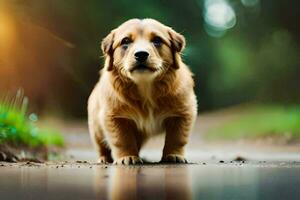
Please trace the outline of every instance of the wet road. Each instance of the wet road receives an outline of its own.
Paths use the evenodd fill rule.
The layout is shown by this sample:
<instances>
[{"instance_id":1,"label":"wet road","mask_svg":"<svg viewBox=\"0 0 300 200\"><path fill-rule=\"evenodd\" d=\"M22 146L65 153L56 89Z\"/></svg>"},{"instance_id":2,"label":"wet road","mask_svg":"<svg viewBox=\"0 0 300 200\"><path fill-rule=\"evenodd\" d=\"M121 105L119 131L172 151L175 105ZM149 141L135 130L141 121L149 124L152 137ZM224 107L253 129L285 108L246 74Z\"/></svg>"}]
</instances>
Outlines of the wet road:
<instances>
[{"instance_id":1,"label":"wet road","mask_svg":"<svg viewBox=\"0 0 300 200\"><path fill-rule=\"evenodd\" d=\"M175 200L180 199L269 199L300 199L300 146L295 146L279 148L277 144L272 148L263 143L263 150L256 146L237 143L226 145L221 144L209 145L202 141L198 134L193 135L188 146L186 154L187 159L194 164L180 165L165 165L151 164L140 166L129 167L109 165L101 165L93 164L97 157L95 152L92 148L86 129L81 130L76 127L75 131L67 130L70 134L66 135L66 141L68 141L66 154L71 158L66 161L43 163L22 163L12 164L0 162L0 200L21 199L32 199L36 200L47 199L59 200L61 199L74 200L113 199L111 200L128 199L156 200L165 199ZM164 141L160 137L149 142L141 153L142 157L152 161L159 161ZM238 156L246 158L245 162L232 161ZM76 133L79 129L81 132Z\"/></svg>"},{"instance_id":2,"label":"wet road","mask_svg":"<svg viewBox=\"0 0 300 200\"><path fill-rule=\"evenodd\" d=\"M85 199L158 199L261 199L299 199L300 195L300 162L248 162L216 163L212 162L203 164L173 165L150 165L131 167L97 165L88 163L53 163L46 164L22 163L12 166L6 164L0 163L0 176L0 199Z\"/></svg>"}]
</instances>

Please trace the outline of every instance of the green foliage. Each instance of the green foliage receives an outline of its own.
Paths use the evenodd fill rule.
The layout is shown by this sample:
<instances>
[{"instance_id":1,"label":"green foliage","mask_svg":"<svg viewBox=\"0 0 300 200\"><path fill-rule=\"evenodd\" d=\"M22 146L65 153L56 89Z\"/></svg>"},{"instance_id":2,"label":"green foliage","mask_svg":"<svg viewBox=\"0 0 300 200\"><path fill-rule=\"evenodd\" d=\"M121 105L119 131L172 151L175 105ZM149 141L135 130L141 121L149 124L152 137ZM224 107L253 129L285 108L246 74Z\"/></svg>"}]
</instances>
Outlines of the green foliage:
<instances>
[{"instance_id":1,"label":"green foliage","mask_svg":"<svg viewBox=\"0 0 300 200\"><path fill-rule=\"evenodd\" d=\"M300 106L291 106L287 107L281 106L258 106L256 107L246 108L240 116L236 117L228 122L210 130L206 137L209 139L229 139L252 138L271 136L284 137L292 139L300 139Z\"/></svg>"},{"instance_id":2,"label":"green foliage","mask_svg":"<svg viewBox=\"0 0 300 200\"><path fill-rule=\"evenodd\" d=\"M15 99L9 103L4 100L0 100L0 144L7 143L17 145L23 145L31 147L46 146L52 145L59 146L63 146L64 140L62 136L57 132L50 129L40 129L32 122L36 120L36 116L32 115L30 120L28 119L26 114L27 100L26 98L21 97L21 95L17 95Z\"/></svg>"}]
</instances>

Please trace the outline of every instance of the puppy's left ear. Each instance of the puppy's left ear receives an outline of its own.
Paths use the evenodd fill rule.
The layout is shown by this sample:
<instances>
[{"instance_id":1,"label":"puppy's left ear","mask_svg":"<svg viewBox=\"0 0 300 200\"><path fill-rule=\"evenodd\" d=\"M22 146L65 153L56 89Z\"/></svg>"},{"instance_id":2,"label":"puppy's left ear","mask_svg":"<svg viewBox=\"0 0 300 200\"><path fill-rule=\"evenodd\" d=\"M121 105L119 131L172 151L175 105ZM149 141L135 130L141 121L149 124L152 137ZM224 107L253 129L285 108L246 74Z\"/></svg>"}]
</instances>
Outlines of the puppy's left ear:
<instances>
[{"instance_id":1,"label":"puppy's left ear","mask_svg":"<svg viewBox=\"0 0 300 200\"><path fill-rule=\"evenodd\" d=\"M170 38L171 42L172 48L174 48L175 51L179 53L183 51L185 47L185 43L186 44L184 36L178 33L172 29L170 28L168 33L169 33Z\"/></svg>"},{"instance_id":2,"label":"puppy's left ear","mask_svg":"<svg viewBox=\"0 0 300 200\"><path fill-rule=\"evenodd\" d=\"M170 28L168 32L170 37L172 51L173 51L174 64L174 68L177 69L179 68L181 60L180 53L184 50L186 42L184 36L178 33L172 29Z\"/></svg>"}]
</instances>

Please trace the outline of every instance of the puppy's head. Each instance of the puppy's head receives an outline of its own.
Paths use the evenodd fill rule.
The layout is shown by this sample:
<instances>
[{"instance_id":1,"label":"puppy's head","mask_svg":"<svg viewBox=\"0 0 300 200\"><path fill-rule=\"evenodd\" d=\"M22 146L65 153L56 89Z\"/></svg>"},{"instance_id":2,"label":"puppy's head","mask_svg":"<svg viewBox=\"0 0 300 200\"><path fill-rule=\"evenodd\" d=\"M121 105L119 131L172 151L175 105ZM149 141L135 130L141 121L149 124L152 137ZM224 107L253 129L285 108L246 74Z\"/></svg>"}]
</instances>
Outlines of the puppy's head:
<instances>
[{"instance_id":1,"label":"puppy's head","mask_svg":"<svg viewBox=\"0 0 300 200\"><path fill-rule=\"evenodd\" d=\"M102 49L106 58L105 63L105 70L111 71L114 70L124 77L128 78L133 81L136 82L141 79L154 79L168 71L168 69L178 69L180 65L180 54L184 48L185 44L185 40L183 36L166 26L153 19L133 19L124 23L120 26L112 31L108 36L103 39L102 44Z\"/></svg>"}]
</instances>

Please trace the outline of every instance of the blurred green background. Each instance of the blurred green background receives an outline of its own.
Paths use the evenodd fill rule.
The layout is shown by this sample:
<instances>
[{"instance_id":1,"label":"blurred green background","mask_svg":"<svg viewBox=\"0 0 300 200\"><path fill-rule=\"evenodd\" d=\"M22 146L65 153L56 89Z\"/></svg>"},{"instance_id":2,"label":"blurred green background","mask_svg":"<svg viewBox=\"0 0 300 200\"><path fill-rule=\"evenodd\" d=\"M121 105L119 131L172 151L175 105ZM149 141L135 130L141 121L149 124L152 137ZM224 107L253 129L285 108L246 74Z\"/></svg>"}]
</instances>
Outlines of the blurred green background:
<instances>
[{"instance_id":1,"label":"blurred green background","mask_svg":"<svg viewBox=\"0 0 300 200\"><path fill-rule=\"evenodd\" d=\"M87 98L98 78L98 72L102 65L100 42L111 30L130 18L154 18L182 33L187 38L187 47L184 52L184 60L191 68L195 75L196 87L200 112L213 110L247 102L256 102L286 104L298 104L300 100L300 50L299 46L300 38L300 1L266 0L151 0L120 0L116 1L102 0L0 0L0 94L15 93L19 88L23 88L29 99L32 110L38 114L52 114L72 118L85 118Z\"/></svg>"}]
</instances>

